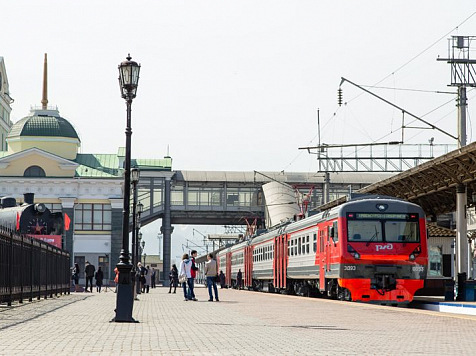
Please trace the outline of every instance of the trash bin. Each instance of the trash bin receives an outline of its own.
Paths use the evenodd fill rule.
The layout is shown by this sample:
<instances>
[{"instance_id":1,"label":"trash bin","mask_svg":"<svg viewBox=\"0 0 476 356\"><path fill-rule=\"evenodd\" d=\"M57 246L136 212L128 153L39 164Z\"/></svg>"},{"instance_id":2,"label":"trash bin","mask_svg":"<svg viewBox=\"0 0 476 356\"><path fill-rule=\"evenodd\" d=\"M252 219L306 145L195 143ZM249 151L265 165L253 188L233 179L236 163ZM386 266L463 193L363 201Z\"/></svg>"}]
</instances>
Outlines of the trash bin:
<instances>
[{"instance_id":1,"label":"trash bin","mask_svg":"<svg viewBox=\"0 0 476 356\"><path fill-rule=\"evenodd\" d=\"M474 280L467 280L465 283L465 301L476 301L476 290L475 292L476 286L476 281Z\"/></svg>"},{"instance_id":2,"label":"trash bin","mask_svg":"<svg viewBox=\"0 0 476 356\"><path fill-rule=\"evenodd\" d=\"M455 292L454 289L455 285L455 281L452 279L447 279L446 281L445 279L444 291L444 295L445 301L454 301L454 296Z\"/></svg>"}]
</instances>

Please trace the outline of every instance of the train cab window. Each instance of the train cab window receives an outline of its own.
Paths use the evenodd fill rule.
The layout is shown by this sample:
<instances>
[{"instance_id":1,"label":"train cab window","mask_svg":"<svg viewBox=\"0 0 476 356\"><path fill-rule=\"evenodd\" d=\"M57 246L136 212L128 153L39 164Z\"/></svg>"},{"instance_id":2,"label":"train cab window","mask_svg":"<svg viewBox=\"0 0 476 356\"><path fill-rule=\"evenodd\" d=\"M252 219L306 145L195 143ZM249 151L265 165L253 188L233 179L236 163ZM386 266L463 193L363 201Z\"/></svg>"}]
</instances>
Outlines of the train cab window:
<instances>
[{"instance_id":1,"label":"train cab window","mask_svg":"<svg viewBox=\"0 0 476 356\"><path fill-rule=\"evenodd\" d=\"M384 225L386 238L385 236L386 242L400 242L407 243L418 242L420 241L419 234L419 228L418 221L386 221Z\"/></svg>"},{"instance_id":2,"label":"train cab window","mask_svg":"<svg viewBox=\"0 0 476 356\"><path fill-rule=\"evenodd\" d=\"M294 256L294 240L291 240L291 249L290 247L291 252L291 256Z\"/></svg>"},{"instance_id":3,"label":"train cab window","mask_svg":"<svg viewBox=\"0 0 476 356\"><path fill-rule=\"evenodd\" d=\"M290 243L291 242L287 241L287 255L289 258L290 254Z\"/></svg>"},{"instance_id":4,"label":"train cab window","mask_svg":"<svg viewBox=\"0 0 476 356\"><path fill-rule=\"evenodd\" d=\"M301 252L301 237L299 237L298 240L298 253L300 256Z\"/></svg>"},{"instance_id":5,"label":"train cab window","mask_svg":"<svg viewBox=\"0 0 476 356\"><path fill-rule=\"evenodd\" d=\"M309 242L309 236L310 235L306 236L306 253L308 254L310 249Z\"/></svg>"},{"instance_id":6,"label":"train cab window","mask_svg":"<svg viewBox=\"0 0 476 356\"><path fill-rule=\"evenodd\" d=\"M321 253L324 252L324 236L323 231L322 229L319 233L320 237L320 247L319 245L320 250L319 250Z\"/></svg>"},{"instance_id":7,"label":"train cab window","mask_svg":"<svg viewBox=\"0 0 476 356\"><path fill-rule=\"evenodd\" d=\"M331 226L332 238L335 243L339 242L338 241L338 234L337 221L334 221L332 227Z\"/></svg>"},{"instance_id":8,"label":"train cab window","mask_svg":"<svg viewBox=\"0 0 476 356\"><path fill-rule=\"evenodd\" d=\"M317 235L315 232L313 235L313 251L315 254L317 247Z\"/></svg>"}]
</instances>

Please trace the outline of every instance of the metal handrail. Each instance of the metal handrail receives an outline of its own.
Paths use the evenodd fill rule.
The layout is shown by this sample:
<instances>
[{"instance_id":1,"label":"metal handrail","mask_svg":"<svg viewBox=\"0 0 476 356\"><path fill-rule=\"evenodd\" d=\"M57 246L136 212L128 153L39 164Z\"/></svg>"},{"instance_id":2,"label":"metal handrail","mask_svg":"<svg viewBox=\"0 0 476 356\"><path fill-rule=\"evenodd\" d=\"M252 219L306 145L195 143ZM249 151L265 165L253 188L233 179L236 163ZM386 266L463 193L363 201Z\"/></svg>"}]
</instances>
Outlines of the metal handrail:
<instances>
[{"instance_id":1,"label":"metal handrail","mask_svg":"<svg viewBox=\"0 0 476 356\"><path fill-rule=\"evenodd\" d=\"M9 307L14 300L21 303L27 298L30 302L35 298L39 300L42 296L46 299L55 295L70 293L70 256L68 252L29 236L18 234L12 230L0 227L0 303L6 303Z\"/></svg>"}]
</instances>

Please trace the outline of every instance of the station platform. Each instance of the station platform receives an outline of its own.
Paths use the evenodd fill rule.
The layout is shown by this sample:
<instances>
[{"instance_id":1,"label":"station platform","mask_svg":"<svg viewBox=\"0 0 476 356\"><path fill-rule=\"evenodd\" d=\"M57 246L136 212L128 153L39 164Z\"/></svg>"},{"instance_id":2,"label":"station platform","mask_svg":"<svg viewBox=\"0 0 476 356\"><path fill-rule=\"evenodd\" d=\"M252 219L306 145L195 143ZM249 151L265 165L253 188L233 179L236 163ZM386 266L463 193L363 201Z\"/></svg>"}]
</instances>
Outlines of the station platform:
<instances>
[{"instance_id":1,"label":"station platform","mask_svg":"<svg viewBox=\"0 0 476 356\"><path fill-rule=\"evenodd\" d=\"M467 315L471 315L476 316L476 302L454 301L445 301L444 297L415 297L413 302L410 305L410 307L420 309L439 312L443 313L447 313Z\"/></svg>"},{"instance_id":2,"label":"station platform","mask_svg":"<svg viewBox=\"0 0 476 356\"><path fill-rule=\"evenodd\" d=\"M134 304L134 318L140 323L113 323L116 294L110 291L106 293L74 293L56 298L15 305L11 307L0 306L0 355L221 355L446 355L473 355L476 348L474 333L476 327L476 316L451 314L408 308L401 308L245 291L219 289L220 302L208 302L208 293L204 287L196 287L197 302L184 301L182 291L178 289L176 294L168 294L168 288L160 287L139 296L140 300Z\"/></svg>"}]
</instances>

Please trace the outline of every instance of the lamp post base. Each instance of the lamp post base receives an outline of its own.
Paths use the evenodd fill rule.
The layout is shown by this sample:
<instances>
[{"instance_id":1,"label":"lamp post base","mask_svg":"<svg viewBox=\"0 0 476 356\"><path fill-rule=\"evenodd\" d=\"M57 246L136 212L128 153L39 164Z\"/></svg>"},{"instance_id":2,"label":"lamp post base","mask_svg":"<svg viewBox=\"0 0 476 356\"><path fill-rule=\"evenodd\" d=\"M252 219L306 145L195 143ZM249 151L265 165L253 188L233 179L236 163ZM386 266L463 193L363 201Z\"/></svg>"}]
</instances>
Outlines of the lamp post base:
<instances>
[{"instance_id":1,"label":"lamp post base","mask_svg":"<svg viewBox=\"0 0 476 356\"><path fill-rule=\"evenodd\" d=\"M132 265L119 263L117 267L119 271L119 282L117 286L116 307L115 311L116 315L111 321L116 322L138 322L132 317L133 303L133 285L131 282L131 273Z\"/></svg>"}]
</instances>

